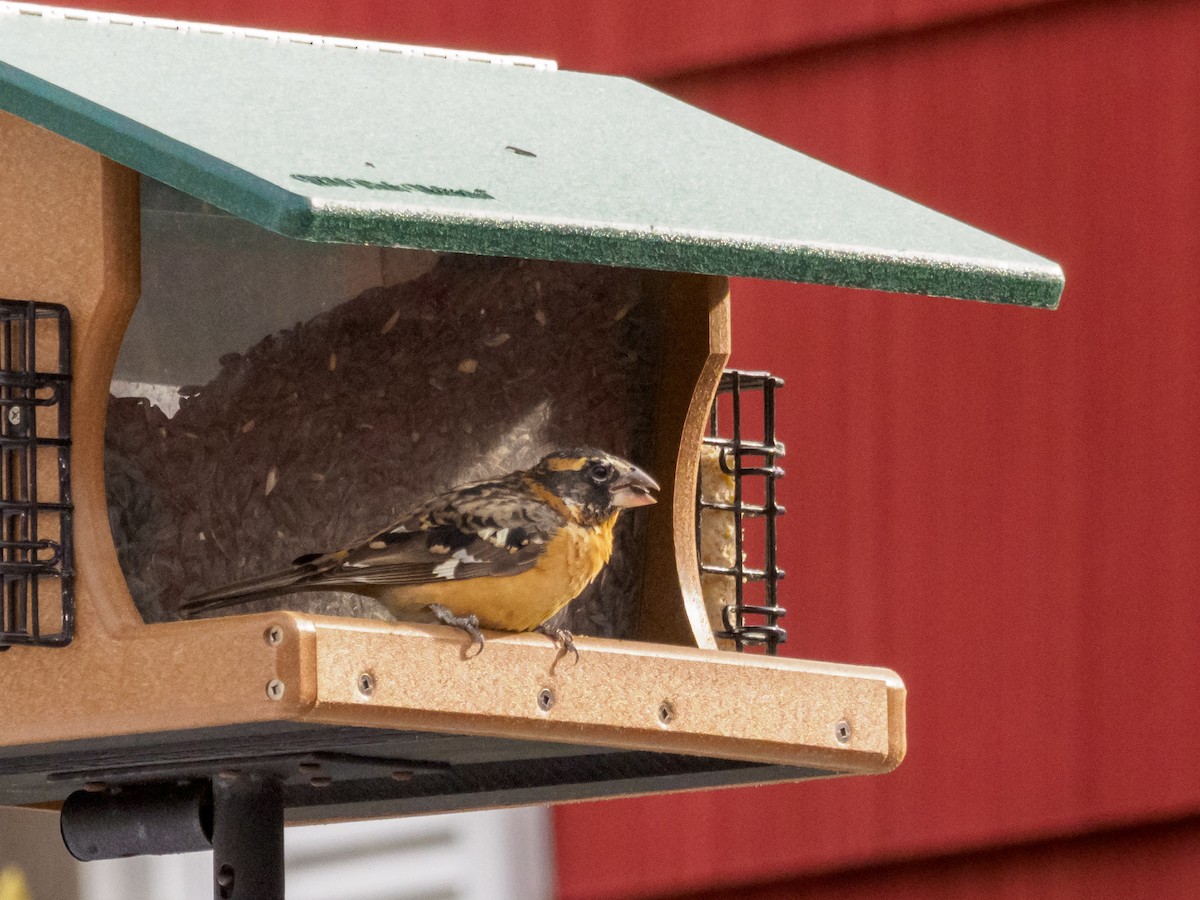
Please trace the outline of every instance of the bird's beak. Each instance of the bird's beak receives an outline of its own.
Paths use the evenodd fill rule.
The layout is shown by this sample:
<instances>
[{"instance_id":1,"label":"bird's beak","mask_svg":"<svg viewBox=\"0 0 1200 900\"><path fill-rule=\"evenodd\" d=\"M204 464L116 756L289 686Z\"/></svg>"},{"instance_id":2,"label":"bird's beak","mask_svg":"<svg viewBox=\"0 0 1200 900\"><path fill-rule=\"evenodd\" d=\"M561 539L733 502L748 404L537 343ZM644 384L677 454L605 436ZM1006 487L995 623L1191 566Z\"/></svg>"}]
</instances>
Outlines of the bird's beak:
<instances>
[{"instance_id":1,"label":"bird's beak","mask_svg":"<svg viewBox=\"0 0 1200 900\"><path fill-rule=\"evenodd\" d=\"M650 492L660 490L659 485L650 475L633 465L628 465L611 485L613 506L621 508L631 508L654 504L657 500Z\"/></svg>"}]
</instances>

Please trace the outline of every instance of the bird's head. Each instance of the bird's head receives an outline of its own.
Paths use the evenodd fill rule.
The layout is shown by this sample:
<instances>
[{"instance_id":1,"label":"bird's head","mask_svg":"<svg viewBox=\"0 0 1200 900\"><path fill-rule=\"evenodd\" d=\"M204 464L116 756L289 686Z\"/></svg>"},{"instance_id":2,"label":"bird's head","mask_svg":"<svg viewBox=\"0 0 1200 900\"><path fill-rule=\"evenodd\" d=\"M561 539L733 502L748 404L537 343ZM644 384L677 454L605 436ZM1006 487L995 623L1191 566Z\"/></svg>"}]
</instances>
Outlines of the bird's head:
<instances>
[{"instance_id":1,"label":"bird's head","mask_svg":"<svg viewBox=\"0 0 1200 900\"><path fill-rule=\"evenodd\" d=\"M652 493L660 488L651 476L623 458L596 450L575 448L555 451L545 456L527 473L535 482L545 488L566 506L569 517L588 525L598 524L610 518L622 509L649 505L657 502Z\"/></svg>"}]
</instances>

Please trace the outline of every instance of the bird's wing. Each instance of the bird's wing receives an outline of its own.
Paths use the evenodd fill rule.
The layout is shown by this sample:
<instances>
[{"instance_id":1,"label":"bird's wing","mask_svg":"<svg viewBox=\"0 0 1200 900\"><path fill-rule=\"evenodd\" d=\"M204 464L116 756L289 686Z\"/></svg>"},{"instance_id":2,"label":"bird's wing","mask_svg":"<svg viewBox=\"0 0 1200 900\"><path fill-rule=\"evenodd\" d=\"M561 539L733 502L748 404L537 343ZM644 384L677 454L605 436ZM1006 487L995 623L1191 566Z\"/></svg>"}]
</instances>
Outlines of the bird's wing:
<instances>
[{"instance_id":1,"label":"bird's wing","mask_svg":"<svg viewBox=\"0 0 1200 900\"><path fill-rule=\"evenodd\" d=\"M289 569L236 582L192 597L180 607L183 615L192 616L259 598L306 590L353 590L364 587L417 585L485 576L517 574L533 566L554 534L566 522L560 514L533 495L517 474L504 479L463 486L436 497L393 525L355 546L330 553L314 553L297 558Z\"/></svg>"},{"instance_id":2,"label":"bird's wing","mask_svg":"<svg viewBox=\"0 0 1200 900\"><path fill-rule=\"evenodd\" d=\"M440 496L387 529L350 549L318 558L310 557L297 560L300 565L315 563L318 572L305 579L305 586L348 587L417 585L490 576L514 575L530 568L545 551L546 544L565 522L560 514L530 494L519 480L506 479L465 486Z\"/></svg>"}]
</instances>

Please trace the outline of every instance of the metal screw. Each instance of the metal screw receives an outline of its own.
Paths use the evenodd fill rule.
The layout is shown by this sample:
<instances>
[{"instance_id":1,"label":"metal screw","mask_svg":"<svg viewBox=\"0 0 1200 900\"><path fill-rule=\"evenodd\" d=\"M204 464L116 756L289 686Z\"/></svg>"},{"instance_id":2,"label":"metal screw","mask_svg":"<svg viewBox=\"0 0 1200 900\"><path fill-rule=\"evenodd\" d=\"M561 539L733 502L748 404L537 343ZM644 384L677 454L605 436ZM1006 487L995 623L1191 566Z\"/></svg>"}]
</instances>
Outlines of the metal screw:
<instances>
[{"instance_id":1,"label":"metal screw","mask_svg":"<svg viewBox=\"0 0 1200 900\"><path fill-rule=\"evenodd\" d=\"M332 778L328 776L315 776L310 779L310 785L317 788L328 787L332 782Z\"/></svg>"},{"instance_id":2,"label":"metal screw","mask_svg":"<svg viewBox=\"0 0 1200 900\"><path fill-rule=\"evenodd\" d=\"M539 692L538 699L538 706L543 711L549 711L553 706L555 702L555 697L552 691L548 688L544 688Z\"/></svg>"},{"instance_id":3,"label":"metal screw","mask_svg":"<svg viewBox=\"0 0 1200 900\"><path fill-rule=\"evenodd\" d=\"M264 635L264 639L269 646L276 646L282 643L284 635L281 627L277 625L272 625L265 630Z\"/></svg>"},{"instance_id":4,"label":"metal screw","mask_svg":"<svg viewBox=\"0 0 1200 900\"><path fill-rule=\"evenodd\" d=\"M11 406L8 411L7 418L10 424L14 426L18 426L21 424L22 416L22 412L20 406Z\"/></svg>"},{"instance_id":5,"label":"metal screw","mask_svg":"<svg viewBox=\"0 0 1200 900\"><path fill-rule=\"evenodd\" d=\"M659 723L665 726L670 724L675 717L675 711L673 706L669 701L665 701L659 706L657 714Z\"/></svg>"},{"instance_id":6,"label":"metal screw","mask_svg":"<svg viewBox=\"0 0 1200 900\"><path fill-rule=\"evenodd\" d=\"M839 743L845 744L850 741L852 730L850 724L845 720L840 720L835 727L835 737Z\"/></svg>"},{"instance_id":7,"label":"metal screw","mask_svg":"<svg viewBox=\"0 0 1200 900\"><path fill-rule=\"evenodd\" d=\"M285 685L280 679L271 679L266 686L266 694L270 700L278 701L283 698L285 691Z\"/></svg>"},{"instance_id":8,"label":"metal screw","mask_svg":"<svg viewBox=\"0 0 1200 900\"><path fill-rule=\"evenodd\" d=\"M372 694L375 686L375 681L373 675L367 671L359 675L357 681L358 690L364 695L368 696Z\"/></svg>"}]
</instances>

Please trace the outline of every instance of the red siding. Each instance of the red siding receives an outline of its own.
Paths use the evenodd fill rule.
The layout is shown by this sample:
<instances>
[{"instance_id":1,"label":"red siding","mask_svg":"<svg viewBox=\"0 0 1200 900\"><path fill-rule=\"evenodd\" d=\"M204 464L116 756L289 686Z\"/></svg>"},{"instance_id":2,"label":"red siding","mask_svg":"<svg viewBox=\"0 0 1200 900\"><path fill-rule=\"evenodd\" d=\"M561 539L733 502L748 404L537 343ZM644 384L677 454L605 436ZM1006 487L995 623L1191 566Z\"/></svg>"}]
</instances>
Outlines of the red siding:
<instances>
[{"instance_id":1,"label":"red siding","mask_svg":"<svg viewBox=\"0 0 1200 900\"><path fill-rule=\"evenodd\" d=\"M625 897L773 880L782 885L756 896L977 896L997 891L1036 896L1166 895L1197 876L1195 821L1178 833L1136 832L882 868L808 883L811 874L1076 834L1113 823L1195 814L1200 807L1200 717L1193 694L1200 677L1200 268L1200 4L1183 0L1040 2L1017 0L913 0L686 3L682 0L415 4L205 0L94 1L82 4L131 12L552 56L569 67L654 76L671 93L1060 261L1069 277L1063 308L1053 313L753 282L735 285L736 361L787 376L781 421L790 446L783 553L793 654L895 667L910 685L909 758L896 773L878 778L565 807L557 810L558 878L564 898Z\"/></svg>"},{"instance_id":2,"label":"red siding","mask_svg":"<svg viewBox=\"0 0 1200 900\"><path fill-rule=\"evenodd\" d=\"M1030 898L1037 900L1078 900L1082 898L1194 898L1197 862L1200 857L1200 819L1193 817L1182 820L1026 845L860 869L796 879L772 885L743 886L691 895L690 900L716 900L735 896L740 900L874 900L956 900L981 897Z\"/></svg>"},{"instance_id":3,"label":"red siding","mask_svg":"<svg viewBox=\"0 0 1200 900\"><path fill-rule=\"evenodd\" d=\"M127 13L481 50L545 56L559 60L565 68L652 77L795 50L799 47L842 42L885 31L903 31L994 12L1055 3L1063 0L895 0L839 3L826 0L707 0L702 5L689 0L586 0L531 0L490 4L472 0L442 0L436 3L398 5L390 0L358 0L336 3L294 0L83 0L78 6Z\"/></svg>"}]
</instances>

